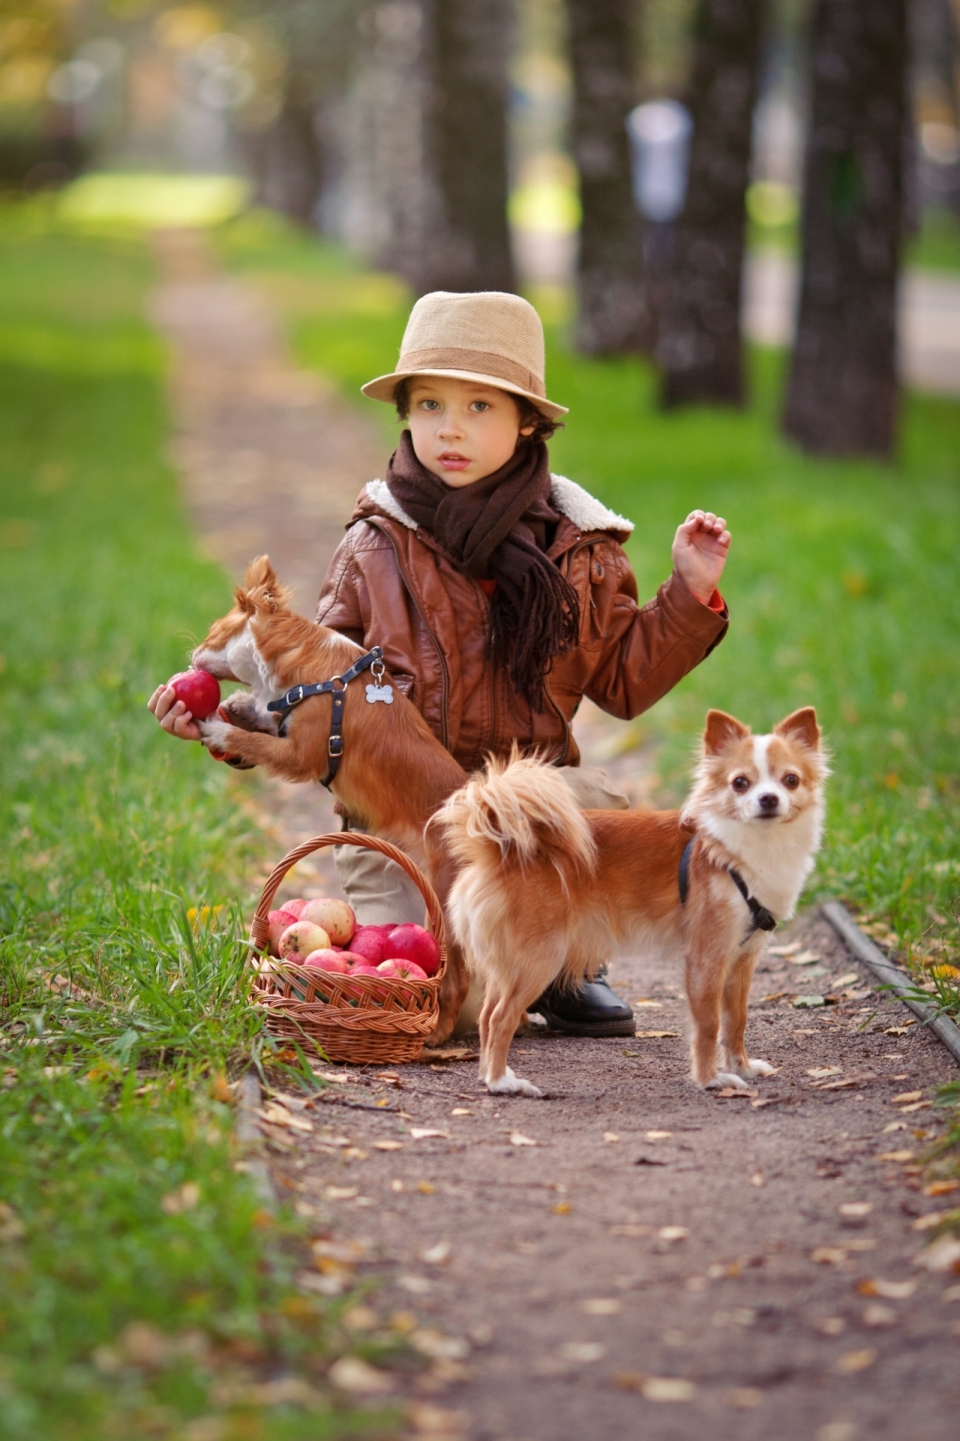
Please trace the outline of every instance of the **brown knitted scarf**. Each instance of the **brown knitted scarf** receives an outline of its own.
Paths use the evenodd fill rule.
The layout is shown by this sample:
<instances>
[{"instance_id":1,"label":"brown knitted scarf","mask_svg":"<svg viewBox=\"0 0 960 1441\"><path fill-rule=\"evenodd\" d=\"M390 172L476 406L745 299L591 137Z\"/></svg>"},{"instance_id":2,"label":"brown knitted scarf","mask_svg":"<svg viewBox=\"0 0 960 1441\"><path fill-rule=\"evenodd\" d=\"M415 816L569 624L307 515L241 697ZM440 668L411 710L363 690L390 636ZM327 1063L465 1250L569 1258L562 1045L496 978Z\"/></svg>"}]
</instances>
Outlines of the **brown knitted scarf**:
<instances>
[{"instance_id":1,"label":"brown knitted scarf","mask_svg":"<svg viewBox=\"0 0 960 1441\"><path fill-rule=\"evenodd\" d=\"M417 460L409 431L404 431L387 470L387 486L405 511L442 546L462 572L475 579L494 579L497 583L492 598L488 653L494 665L508 670L512 684L535 712L546 707L545 680L553 658L575 646L579 635L579 606L576 591L545 555L560 517L550 504L550 478L546 445L523 440L506 464L497 471L463 488L452 488Z\"/></svg>"}]
</instances>

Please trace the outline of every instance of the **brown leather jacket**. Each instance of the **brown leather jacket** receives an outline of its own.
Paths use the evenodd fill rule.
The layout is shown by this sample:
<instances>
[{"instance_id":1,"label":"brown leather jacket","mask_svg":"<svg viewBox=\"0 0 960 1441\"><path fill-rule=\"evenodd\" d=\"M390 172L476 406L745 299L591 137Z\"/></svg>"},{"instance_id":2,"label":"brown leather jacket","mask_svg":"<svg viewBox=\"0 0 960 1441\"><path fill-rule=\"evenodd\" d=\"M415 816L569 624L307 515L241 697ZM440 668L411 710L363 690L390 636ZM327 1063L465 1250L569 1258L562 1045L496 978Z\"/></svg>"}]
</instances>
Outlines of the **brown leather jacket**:
<instances>
[{"instance_id":1,"label":"brown leather jacket","mask_svg":"<svg viewBox=\"0 0 960 1441\"><path fill-rule=\"evenodd\" d=\"M705 658L726 633L728 620L699 602L675 572L648 604L638 606L636 581L621 543L633 527L572 482L555 475L551 500L563 516L549 553L579 593L582 620L580 646L555 660L548 679L549 707L537 715L511 690L508 679L485 659L489 601L480 586L457 569L438 543L403 512L383 481L373 481L361 493L346 536L335 553L321 591L317 620L367 647L380 644L392 679L417 706L437 737L467 771L478 768L489 753L506 754L515 740L525 750L536 746L558 764L577 765L580 756L569 725L584 694L610 714L627 720L648 709Z\"/></svg>"}]
</instances>

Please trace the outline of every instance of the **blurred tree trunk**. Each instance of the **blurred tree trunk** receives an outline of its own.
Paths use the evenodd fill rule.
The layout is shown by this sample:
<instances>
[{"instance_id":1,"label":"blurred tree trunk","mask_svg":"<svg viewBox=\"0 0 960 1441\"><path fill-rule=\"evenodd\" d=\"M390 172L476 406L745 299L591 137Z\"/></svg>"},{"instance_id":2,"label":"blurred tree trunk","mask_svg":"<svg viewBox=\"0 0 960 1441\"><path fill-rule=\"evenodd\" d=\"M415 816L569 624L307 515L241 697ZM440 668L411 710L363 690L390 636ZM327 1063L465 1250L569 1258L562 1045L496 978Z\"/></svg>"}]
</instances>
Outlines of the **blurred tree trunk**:
<instances>
[{"instance_id":1,"label":"blurred tree trunk","mask_svg":"<svg viewBox=\"0 0 960 1441\"><path fill-rule=\"evenodd\" d=\"M291 88L284 95L281 111L275 123L265 132L243 137L243 147L254 178L254 203L274 209L307 226L312 224L323 181L322 149L315 125L316 102L310 97L301 103Z\"/></svg>"},{"instance_id":2,"label":"blurred tree trunk","mask_svg":"<svg viewBox=\"0 0 960 1441\"><path fill-rule=\"evenodd\" d=\"M783 430L810 452L835 455L869 454L889 457L895 441L898 388L896 358L896 295L903 219L907 57L906 0L816 0L811 43L812 101L805 170L802 228L802 273L799 320L783 417Z\"/></svg>"},{"instance_id":3,"label":"blurred tree trunk","mask_svg":"<svg viewBox=\"0 0 960 1441\"><path fill-rule=\"evenodd\" d=\"M415 286L422 292L438 289L458 291L513 290L515 284L507 216L508 174L507 164L508 68L513 22L513 0L424 0L427 20L424 48L426 75L426 165L433 192L433 214L425 229L422 269Z\"/></svg>"},{"instance_id":4,"label":"blurred tree trunk","mask_svg":"<svg viewBox=\"0 0 960 1441\"><path fill-rule=\"evenodd\" d=\"M633 27L636 9L635 0L566 0L574 87L571 145L579 173L582 213L577 280L578 304L576 347L586 354L599 355L650 348L653 339L643 284L642 223L632 195L630 151L625 119L635 102Z\"/></svg>"},{"instance_id":5,"label":"blurred tree trunk","mask_svg":"<svg viewBox=\"0 0 960 1441\"><path fill-rule=\"evenodd\" d=\"M744 382L740 313L745 224L745 193L749 176L752 118L757 95L765 0L697 0L692 73L687 100L694 121L686 202L677 226L673 263L658 337L657 356L662 368L662 403L667 406L696 403L743 404Z\"/></svg>"}]
</instances>

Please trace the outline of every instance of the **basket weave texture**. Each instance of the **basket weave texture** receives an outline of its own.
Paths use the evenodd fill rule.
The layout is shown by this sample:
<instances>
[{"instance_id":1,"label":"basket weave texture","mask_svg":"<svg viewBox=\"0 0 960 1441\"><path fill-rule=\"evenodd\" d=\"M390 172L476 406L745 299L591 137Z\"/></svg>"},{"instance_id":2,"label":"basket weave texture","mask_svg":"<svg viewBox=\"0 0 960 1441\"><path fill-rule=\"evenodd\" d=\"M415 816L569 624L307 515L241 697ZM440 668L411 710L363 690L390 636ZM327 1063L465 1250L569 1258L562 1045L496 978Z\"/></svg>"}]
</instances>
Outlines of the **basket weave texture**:
<instances>
[{"instance_id":1,"label":"basket weave texture","mask_svg":"<svg viewBox=\"0 0 960 1441\"><path fill-rule=\"evenodd\" d=\"M351 845L374 850L396 862L411 878L424 896L427 926L441 949L439 972L424 981L417 981L333 973L274 959L254 959L259 968L254 984L254 1001L267 1011L267 1025L272 1033L321 1050L330 1061L364 1064L401 1063L416 1060L438 1022L440 985L448 962L442 911L432 887L414 862L394 845L376 837L350 832L317 836L287 853L268 878L251 925L251 939L260 951L266 946L269 926L268 914L279 886L289 870L308 855L327 846Z\"/></svg>"}]
</instances>

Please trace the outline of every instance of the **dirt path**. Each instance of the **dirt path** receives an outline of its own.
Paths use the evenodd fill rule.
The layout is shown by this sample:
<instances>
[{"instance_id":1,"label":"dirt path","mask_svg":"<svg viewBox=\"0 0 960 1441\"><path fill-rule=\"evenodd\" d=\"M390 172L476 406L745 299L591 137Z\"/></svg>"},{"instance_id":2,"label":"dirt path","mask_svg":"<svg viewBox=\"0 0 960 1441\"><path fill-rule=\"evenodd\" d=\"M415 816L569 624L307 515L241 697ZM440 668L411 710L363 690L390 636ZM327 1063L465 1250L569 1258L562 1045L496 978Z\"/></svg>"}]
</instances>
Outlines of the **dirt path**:
<instances>
[{"instance_id":1,"label":"dirt path","mask_svg":"<svg viewBox=\"0 0 960 1441\"><path fill-rule=\"evenodd\" d=\"M421 1361L383 1384L410 1400L415 1434L480 1441L620 1441L620 1437L851 1441L876 1437L929 1441L955 1436L960 1398L960 1286L956 1275L919 1269L916 1219L951 1203L925 1195L917 1158L936 1131L928 1098L952 1074L950 1058L897 1003L881 999L823 921L809 915L776 942L801 941L801 959L768 956L757 975L751 1011L751 1050L781 1068L748 1098L703 1096L688 1081L680 977L634 957L618 960L612 981L638 1008L637 1040L573 1040L534 1030L516 1038L510 1062L549 1091L546 1100L490 1098L477 1087L471 1043L397 1072L329 1069L333 1083L316 1104L280 1098L305 1130L265 1122L262 1128L275 1182L316 1225L318 1267L302 1283L336 1296L362 1280L368 1294L347 1315L359 1335L401 1334ZM160 249L167 275L153 313L175 347L176 453L192 513L210 549L236 574L256 551L269 549L306 614L357 488L383 464L373 434L330 388L294 369L256 292L215 274L196 243L169 236ZM283 845L332 825L325 794L244 777L236 781L272 818ZM641 798L650 784L638 752L622 749L626 732L593 712L579 726L592 759L606 762ZM317 893L333 884L323 862L300 885ZM797 1006L807 996L841 996L834 1005Z\"/></svg>"}]
</instances>

